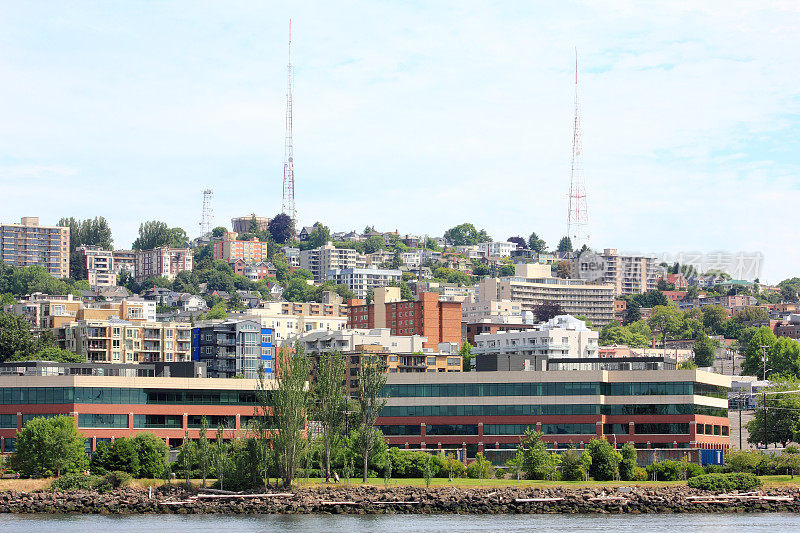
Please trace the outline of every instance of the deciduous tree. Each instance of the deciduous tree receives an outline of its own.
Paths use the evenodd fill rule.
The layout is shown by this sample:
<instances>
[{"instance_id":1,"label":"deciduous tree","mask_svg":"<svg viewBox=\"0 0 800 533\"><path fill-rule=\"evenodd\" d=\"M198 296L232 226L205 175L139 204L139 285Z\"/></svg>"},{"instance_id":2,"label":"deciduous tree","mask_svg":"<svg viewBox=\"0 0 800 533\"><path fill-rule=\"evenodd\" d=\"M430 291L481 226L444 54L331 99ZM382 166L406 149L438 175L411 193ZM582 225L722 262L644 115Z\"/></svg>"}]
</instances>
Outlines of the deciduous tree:
<instances>
[{"instance_id":1,"label":"deciduous tree","mask_svg":"<svg viewBox=\"0 0 800 533\"><path fill-rule=\"evenodd\" d=\"M368 474L368 464L371 451L373 447L377 430L374 426L375 422L386 402L383 396L383 388L386 382L386 374L381 362L374 356L362 354L358 377L358 415L359 419L358 442L363 458L363 481L366 482Z\"/></svg>"}]
</instances>

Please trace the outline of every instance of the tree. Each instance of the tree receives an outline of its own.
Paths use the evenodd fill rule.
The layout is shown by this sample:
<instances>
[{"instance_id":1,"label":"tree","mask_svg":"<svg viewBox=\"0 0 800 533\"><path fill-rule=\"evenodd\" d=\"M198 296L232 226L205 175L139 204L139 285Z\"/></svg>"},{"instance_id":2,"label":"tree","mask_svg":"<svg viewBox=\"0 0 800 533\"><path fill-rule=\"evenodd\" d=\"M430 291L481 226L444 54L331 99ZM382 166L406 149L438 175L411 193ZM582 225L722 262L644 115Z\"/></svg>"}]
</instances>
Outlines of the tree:
<instances>
[{"instance_id":1,"label":"tree","mask_svg":"<svg viewBox=\"0 0 800 533\"><path fill-rule=\"evenodd\" d=\"M652 310L650 318L648 320L648 324L654 333L661 333L663 345L666 346L666 339L669 337L675 338L682 330L684 326L683 316L680 311L672 306L655 306Z\"/></svg>"},{"instance_id":2,"label":"tree","mask_svg":"<svg viewBox=\"0 0 800 533\"><path fill-rule=\"evenodd\" d=\"M524 472L528 479L545 479L550 471L552 459L547 451L547 445L542 439L544 433L536 431L530 427L526 427L524 435L521 438L518 453L520 457L520 467Z\"/></svg>"},{"instance_id":3,"label":"tree","mask_svg":"<svg viewBox=\"0 0 800 533\"><path fill-rule=\"evenodd\" d=\"M779 337L771 348L768 353L768 375L779 375L785 377L797 378L800 377L800 345L797 340L786 337Z\"/></svg>"},{"instance_id":4,"label":"tree","mask_svg":"<svg viewBox=\"0 0 800 533\"><path fill-rule=\"evenodd\" d=\"M85 245L97 246L105 250L113 250L113 239L111 230L107 220L103 217L96 217L92 219L79 220L72 217L67 218L62 218L58 221L57 226L70 228L70 253L74 252L77 247Z\"/></svg>"},{"instance_id":5,"label":"tree","mask_svg":"<svg viewBox=\"0 0 800 533\"><path fill-rule=\"evenodd\" d=\"M141 224L139 228L139 236L132 245L133 250L137 251L144 250L149 250L170 243L171 233L169 228L166 223L159 221L148 221Z\"/></svg>"},{"instance_id":6,"label":"tree","mask_svg":"<svg viewBox=\"0 0 800 533\"><path fill-rule=\"evenodd\" d=\"M724 324L728 317L725 309L720 306L707 305L702 307L701 311L702 315L702 323L704 328L712 335L719 335L723 333L724 329Z\"/></svg>"},{"instance_id":7,"label":"tree","mask_svg":"<svg viewBox=\"0 0 800 533\"><path fill-rule=\"evenodd\" d=\"M78 431L73 416L62 415L52 418L35 418L29 421L17 435L16 447L10 461L10 466L24 475L29 476L54 474L59 475L63 473L81 471L85 469L88 463L85 450L84 439Z\"/></svg>"},{"instance_id":8,"label":"tree","mask_svg":"<svg viewBox=\"0 0 800 533\"><path fill-rule=\"evenodd\" d=\"M575 449L571 449L561 454L561 479L565 481L582 481L588 478L589 469L591 465L591 457L588 452Z\"/></svg>"},{"instance_id":9,"label":"tree","mask_svg":"<svg viewBox=\"0 0 800 533\"><path fill-rule=\"evenodd\" d=\"M762 321L769 321L769 315L765 309L760 307L747 307L736 312L733 316L733 320L734 320L740 323Z\"/></svg>"},{"instance_id":10,"label":"tree","mask_svg":"<svg viewBox=\"0 0 800 533\"><path fill-rule=\"evenodd\" d=\"M623 445L621 453L621 459L619 463L619 469L620 479L626 481L634 481L637 465L637 453L633 443L628 442Z\"/></svg>"},{"instance_id":11,"label":"tree","mask_svg":"<svg viewBox=\"0 0 800 533\"><path fill-rule=\"evenodd\" d=\"M785 447L787 443L797 440L800 435L800 392L797 381L793 379L776 380L766 391L766 409L765 411L764 395L757 395L758 406L754 413L754 418L745 425L749 433L748 442L752 444L768 445L774 443L780 443ZM769 394L769 392L784 392L798 389L798 394Z\"/></svg>"},{"instance_id":12,"label":"tree","mask_svg":"<svg viewBox=\"0 0 800 533\"><path fill-rule=\"evenodd\" d=\"M528 242L522 237L518 236L508 237L507 241L516 244L518 250L523 250L528 249Z\"/></svg>"},{"instance_id":13,"label":"tree","mask_svg":"<svg viewBox=\"0 0 800 533\"><path fill-rule=\"evenodd\" d=\"M781 295L784 301L794 302L798 301L798 292L800 292L800 278L794 277L782 281L777 285L781 290Z\"/></svg>"},{"instance_id":14,"label":"tree","mask_svg":"<svg viewBox=\"0 0 800 533\"><path fill-rule=\"evenodd\" d=\"M698 365L691 359L685 359L679 364L678 368L682 370L690 370L698 368Z\"/></svg>"},{"instance_id":15,"label":"tree","mask_svg":"<svg viewBox=\"0 0 800 533\"><path fill-rule=\"evenodd\" d=\"M706 334L701 332L701 333L695 341L693 346L694 350L694 360L698 367L709 367L713 366L715 355L715 351L719 344L719 342L709 338Z\"/></svg>"},{"instance_id":16,"label":"tree","mask_svg":"<svg viewBox=\"0 0 800 533\"><path fill-rule=\"evenodd\" d=\"M364 254L371 254L376 252L385 248L385 242L382 236L378 235L373 235L364 240Z\"/></svg>"},{"instance_id":17,"label":"tree","mask_svg":"<svg viewBox=\"0 0 800 533\"><path fill-rule=\"evenodd\" d=\"M345 378L346 358L339 352L321 352L317 358L315 368L314 402L316 419L320 422L322 443L322 449L324 460L324 474L326 482L330 480L331 472L331 451L339 439L347 407L347 392L344 386Z\"/></svg>"},{"instance_id":18,"label":"tree","mask_svg":"<svg viewBox=\"0 0 800 533\"><path fill-rule=\"evenodd\" d=\"M547 300L538 305L533 308L533 313L537 321L542 322L548 321L556 316L563 314L563 311L560 305L556 302Z\"/></svg>"},{"instance_id":19,"label":"tree","mask_svg":"<svg viewBox=\"0 0 800 533\"><path fill-rule=\"evenodd\" d=\"M279 244L286 244L294 238L294 233L295 229L293 220L287 215L285 213L281 213L271 219L268 225L268 230L275 242Z\"/></svg>"},{"instance_id":20,"label":"tree","mask_svg":"<svg viewBox=\"0 0 800 533\"><path fill-rule=\"evenodd\" d=\"M472 223L464 223L447 230L444 234L444 238L449 242L456 246L467 245L473 245L485 242L491 242L492 239L488 235L484 229L478 231Z\"/></svg>"},{"instance_id":21,"label":"tree","mask_svg":"<svg viewBox=\"0 0 800 533\"><path fill-rule=\"evenodd\" d=\"M308 239L308 247L312 249L325 245L331 238L331 233L328 227L319 222L315 222Z\"/></svg>"},{"instance_id":22,"label":"tree","mask_svg":"<svg viewBox=\"0 0 800 533\"><path fill-rule=\"evenodd\" d=\"M221 238L228 232L226 227L219 226L214 228L213 228L211 232L211 236L216 239L220 239Z\"/></svg>"},{"instance_id":23,"label":"tree","mask_svg":"<svg viewBox=\"0 0 800 533\"><path fill-rule=\"evenodd\" d=\"M753 375L758 376L762 379L766 379L763 369L764 366L763 361L764 349L761 347L766 345L768 354L777 341L777 338L770 328L763 326L755 331L747 343L745 351L745 360L742 365L742 373L745 375ZM770 367L767 370L767 377L771 374Z\"/></svg>"},{"instance_id":24,"label":"tree","mask_svg":"<svg viewBox=\"0 0 800 533\"><path fill-rule=\"evenodd\" d=\"M0 312L0 361L16 360L20 359L19 355L26 356L29 352L33 341L28 322L23 317L13 314L4 312Z\"/></svg>"},{"instance_id":25,"label":"tree","mask_svg":"<svg viewBox=\"0 0 800 533\"><path fill-rule=\"evenodd\" d=\"M592 461L590 469L591 477L598 481L608 481L617 479L619 472L619 464L622 458L610 443L604 439L593 439L586 445L586 450L590 454Z\"/></svg>"},{"instance_id":26,"label":"tree","mask_svg":"<svg viewBox=\"0 0 800 533\"><path fill-rule=\"evenodd\" d=\"M209 424L206 417L202 415L199 433L199 438L197 442L197 451L199 466L201 471L203 487L205 487L207 475L212 459L211 454L210 443L207 435L209 428Z\"/></svg>"},{"instance_id":27,"label":"tree","mask_svg":"<svg viewBox=\"0 0 800 533\"><path fill-rule=\"evenodd\" d=\"M376 433L375 422L386 402L382 394L386 381L385 369L380 367L381 363L375 356L361 355L361 362L358 374L358 396L357 400L359 421L358 436L358 444L361 450L363 459L363 481L366 482L368 474L368 463L371 451L373 447Z\"/></svg>"},{"instance_id":28,"label":"tree","mask_svg":"<svg viewBox=\"0 0 800 533\"><path fill-rule=\"evenodd\" d=\"M139 477L146 478L156 479L161 476L166 465L168 450L167 446L163 440L152 433L146 432L139 433L131 439L138 455L139 465Z\"/></svg>"},{"instance_id":29,"label":"tree","mask_svg":"<svg viewBox=\"0 0 800 533\"><path fill-rule=\"evenodd\" d=\"M136 446L132 439L122 437L115 439L113 443L109 444L103 443L98 444L96 453L92 455L91 465L91 469L100 473L106 472L119 471L125 472L134 477L139 477L140 473L140 469L139 454Z\"/></svg>"},{"instance_id":30,"label":"tree","mask_svg":"<svg viewBox=\"0 0 800 533\"><path fill-rule=\"evenodd\" d=\"M558 244L556 251L561 253L573 251L573 246L571 240L568 236L564 236L566 237L562 237Z\"/></svg>"},{"instance_id":31,"label":"tree","mask_svg":"<svg viewBox=\"0 0 800 533\"><path fill-rule=\"evenodd\" d=\"M472 347L470 343L465 340L459 350L459 354L462 359L462 371L466 372L470 372L472 369L472 363L473 357L471 351Z\"/></svg>"},{"instance_id":32,"label":"tree","mask_svg":"<svg viewBox=\"0 0 800 533\"><path fill-rule=\"evenodd\" d=\"M563 279L569 279L571 276L571 263L568 261L559 261L556 266L557 277Z\"/></svg>"},{"instance_id":33,"label":"tree","mask_svg":"<svg viewBox=\"0 0 800 533\"><path fill-rule=\"evenodd\" d=\"M546 253L547 249L546 242L542 239L534 232L532 232L528 239L528 247L533 251L539 254Z\"/></svg>"},{"instance_id":34,"label":"tree","mask_svg":"<svg viewBox=\"0 0 800 533\"><path fill-rule=\"evenodd\" d=\"M285 486L290 486L294 479L296 466L299 462L302 451L303 433L308 402L308 393L306 389L309 373L308 360L301 343L297 343L292 351L283 349L276 360L276 386L272 393L272 411L274 424L277 434L272 438L276 466Z\"/></svg>"}]
</instances>

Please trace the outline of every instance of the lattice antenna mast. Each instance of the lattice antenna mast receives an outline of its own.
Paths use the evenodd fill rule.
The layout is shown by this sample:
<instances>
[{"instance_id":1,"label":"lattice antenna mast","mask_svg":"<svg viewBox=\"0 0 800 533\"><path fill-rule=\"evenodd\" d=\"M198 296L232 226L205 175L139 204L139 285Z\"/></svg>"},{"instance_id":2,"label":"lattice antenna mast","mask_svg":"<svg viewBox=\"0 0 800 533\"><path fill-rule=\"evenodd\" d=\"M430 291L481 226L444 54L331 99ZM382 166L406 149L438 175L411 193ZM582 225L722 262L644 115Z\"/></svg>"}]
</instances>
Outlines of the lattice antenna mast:
<instances>
[{"instance_id":1,"label":"lattice antenna mast","mask_svg":"<svg viewBox=\"0 0 800 533\"><path fill-rule=\"evenodd\" d=\"M574 250L587 243L589 237L586 233L588 228L588 214L583 173L581 129L578 94L578 65L576 48L575 57L575 87L574 120L570 189L569 194L568 235L572 241Z\"/></svg>"},{"instance_id":2,"label":"lattice antenna mast","mask_svg":"<svg viewBox=\"0 0 800 533\"><path fill-rule=\"evenodd\" d=\"M288 80L286 98L285 151L283 178L283 189L282 212L290 217L296 223L295 194L295 183L293 153L292 129L293 69L291 61L291 19L289 22L289 60L287 68Z\"/></svg>"},{"instance_id":3,"label":"lattice antenna mast","mask_svg":"<svg viewBox=\"0 0 800 533\"><path fill-rule=\"evenodd\" d=\"M201 236L205 236L211 233L214 215L213 214L212 199L213 193L212 189L207 189L203 191L203 199L202 216L200 224L201 230Z\"/></svg>"}]
</instances>

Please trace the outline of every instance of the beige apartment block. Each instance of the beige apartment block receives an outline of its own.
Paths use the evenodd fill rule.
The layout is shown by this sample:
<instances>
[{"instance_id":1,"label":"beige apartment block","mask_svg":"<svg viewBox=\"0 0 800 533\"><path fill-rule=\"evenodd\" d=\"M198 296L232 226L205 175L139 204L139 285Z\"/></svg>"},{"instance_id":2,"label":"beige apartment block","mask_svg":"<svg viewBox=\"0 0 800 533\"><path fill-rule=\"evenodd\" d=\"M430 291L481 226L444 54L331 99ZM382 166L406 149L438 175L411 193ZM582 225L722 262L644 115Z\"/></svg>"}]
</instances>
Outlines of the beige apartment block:
<instances>
[{"instance_id":1,"label":"beige apartment block","mask_svg":"<svg viewBox=\"0 0 800 533\"><path fill-rule=\"evenodd\" d=\"M596 325L603 325L614 319L614 289L613 285L590 283L581 279L565 279L553 277L549 264L515 264L515 275L501 278L485 278L478 283L477 301L504 300L519 301L523 311L534 311L538 306L548 302L556 303L561 307L562 313L574 316L584 316Z\"/></svg>"},{"instance_id":2,"label":"beige apartment block","mask_svg":"<svg viewBox=\"0 0 800 533\"><path fill-rule=\"evenodd\" d=\"M38 217L23 217L19 224L0 225L0 260L7 264L18 267L43 266L53 276L57 278L69 278L69 257L70 241L69 228L53 226L40 226Z\"/></svg>"},{"instance_id":3,"label":"beige apartment block","mask_svg":"<svg viewBox=\"0 0 800 533\"><path fill-rule=\"evenodd\" d=\"M168 246L162 246L149 250L144 250L136 252L135 261L135 273L134 277L137 282L141 282L151 277L162 277L173 280L178 273L182 271L191 271L193 268L193 250L189 248L172 248Z\"/></svg>"},{"instance_id":4,"label":"beige apartment block","mask_svg":"<svg viewBox=\"0 0 800 533\"><path fill-rule=\"evenodd\" d=\"M114 263L114 258L113 251L108 250L104 250L96 246L83 245L75 249L85 262L87 273L87 277L92 290L97 290L104 287L112 287L117 285L117 275Z\"/></svg>"},{"instance_id":5,"label":"beige apartment block","mask_svg":"<svg viewBox=\"0 0 800 533\"><path fill-rule=\"evenodd\" d=\"M366 264L365 257L354 249L340 248L336 248L329 243L318 248L307 250L301 250L299 253L300 267L310 271L314 277L314 281L321 282L327 280L330 270L365 268Z\"/></svg>"},{"instance_id":6,"label":"beige apartment block","mask_svg":"<svg viewBox=\"0 0 800 533\"><path fill-rule=\"evenodd\" d=\"M66 349L85 357L87 362L114 363L167 362L191 361L191 324L175 322L151 322L135 323L118 319L102 320L85 319L67 323L56 330L59 343Z\"/></svg>"},{"instance_id":7,"label":"beige apartment block","mask_svg":"<svg viewBox=\"0 0 800 533\"><path fill-rule=\"evenodd\" d=\"M636 294L646 292L657 288L658 271L655 257L642 255L620 255L617 249L607 248L600 254L583 254L573 262L573 269L575 273L581 273L577 277L598 283L613 285L616 296L627 294Z\"/></svg>"}]
</instances>

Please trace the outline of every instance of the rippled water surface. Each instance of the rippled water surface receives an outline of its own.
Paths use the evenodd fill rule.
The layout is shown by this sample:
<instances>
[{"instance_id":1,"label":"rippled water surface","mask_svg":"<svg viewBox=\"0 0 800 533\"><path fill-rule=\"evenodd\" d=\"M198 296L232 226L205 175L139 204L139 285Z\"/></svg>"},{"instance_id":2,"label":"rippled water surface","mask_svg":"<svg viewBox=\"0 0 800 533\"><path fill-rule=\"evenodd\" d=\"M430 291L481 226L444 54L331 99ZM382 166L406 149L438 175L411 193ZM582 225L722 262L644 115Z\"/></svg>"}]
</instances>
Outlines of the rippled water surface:
<instances>
[{"instance_id":1,"label":"rippled water surface","mask_svg":"<svg viewBox=\"0 0 800 533\"><path fill-rule=\"evenodd\" d=\"M208 515L186 516L166 515L106 516L84 515L20 515L0 514L0 532L66 533L71 532L133 532L152 533L163 531L182 533L241 531L264 532L371 532L411 532L428 533L436 531L456 532L495 531L506 533L529 531L581 532L586 531L631 532L718 532L737 531L745 533L800 531L800 515L788 514L688 514L646 515L381 515L355 516L332 515L258 516L234 516Z\"/></svg>"}]
</instances>

